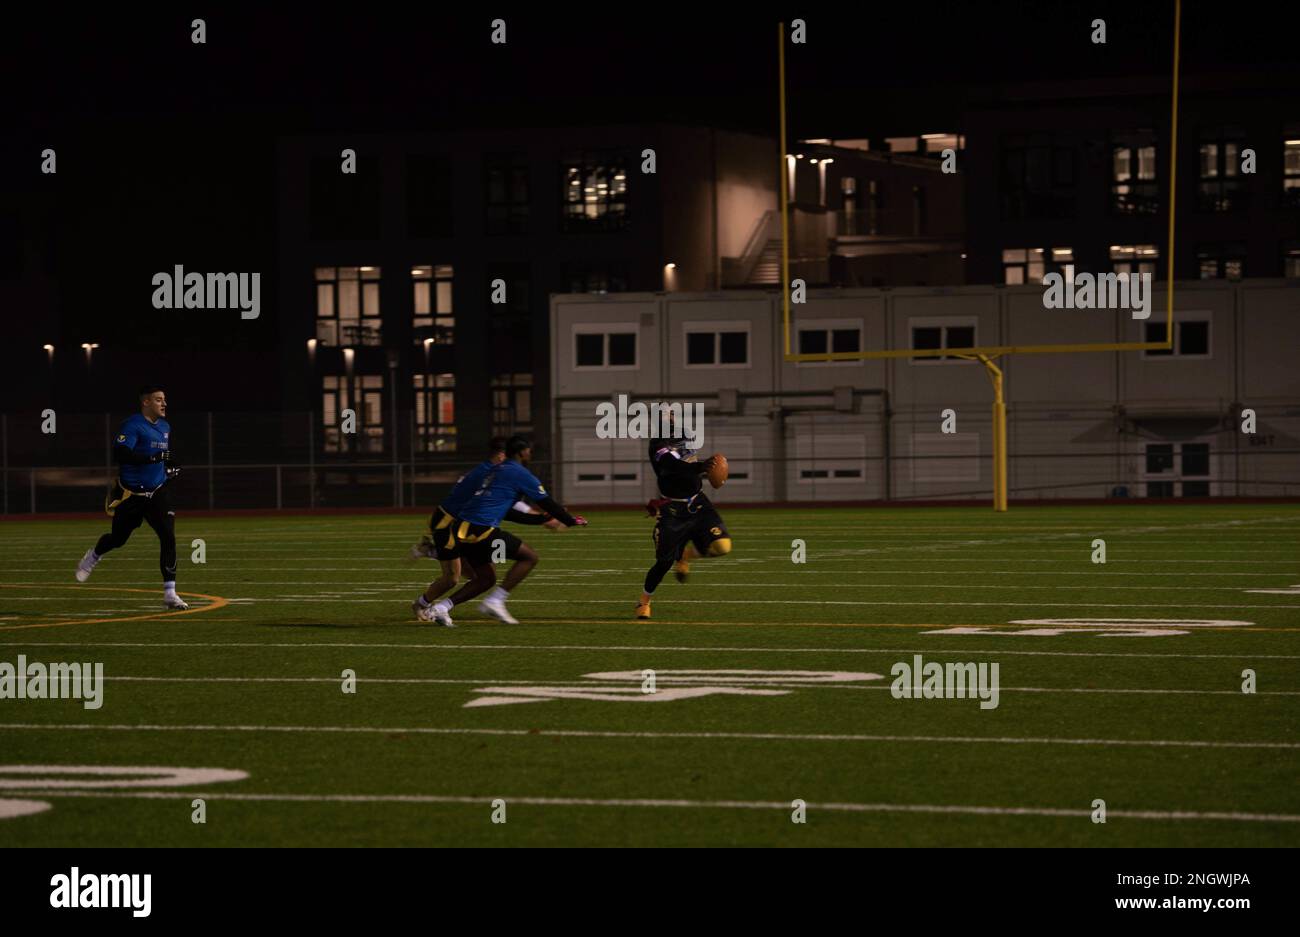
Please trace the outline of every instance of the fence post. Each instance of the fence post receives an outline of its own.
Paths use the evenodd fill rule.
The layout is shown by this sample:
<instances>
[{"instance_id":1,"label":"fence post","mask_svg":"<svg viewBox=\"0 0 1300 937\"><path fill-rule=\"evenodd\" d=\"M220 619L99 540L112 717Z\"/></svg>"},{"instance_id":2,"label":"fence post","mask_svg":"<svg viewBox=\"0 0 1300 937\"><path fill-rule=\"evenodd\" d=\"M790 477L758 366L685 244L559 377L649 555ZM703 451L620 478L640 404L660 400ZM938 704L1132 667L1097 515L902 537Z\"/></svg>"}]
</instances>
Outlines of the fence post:
<instances>
[{"instance_id":1,"label":"fence post","mask_svg":"<svg viewBox=\"0 0 1300 937\"><path fill-rule=\"evenodd\" d=\"M417 503L416 480L416 431L415 412L413 408L409 413L410 475L410 491L409 504L414 507Z\"/></svg>"},{"instance_id":2,"label":"fence post","mask_svg":"<svg viewBox=\"0 0 1300 937\"><path fill-rule=\"evenodd\" d=\"M316 507L316 484L314 464L314 410L308 412L308 455L309 477L309 510Z\"/></svg>"},{"instance_id":3,"label":"fence post","mask_svg":"<svg viewBox=\"0 0 1300 937\"><path fill-rule=\"evenodd\" d=\"M213 449L214 442L213 421L212 410L207 413L207 425L208 485L208 509L213 510L215 501L214 492Z\"/></svg>"}]
</instances>

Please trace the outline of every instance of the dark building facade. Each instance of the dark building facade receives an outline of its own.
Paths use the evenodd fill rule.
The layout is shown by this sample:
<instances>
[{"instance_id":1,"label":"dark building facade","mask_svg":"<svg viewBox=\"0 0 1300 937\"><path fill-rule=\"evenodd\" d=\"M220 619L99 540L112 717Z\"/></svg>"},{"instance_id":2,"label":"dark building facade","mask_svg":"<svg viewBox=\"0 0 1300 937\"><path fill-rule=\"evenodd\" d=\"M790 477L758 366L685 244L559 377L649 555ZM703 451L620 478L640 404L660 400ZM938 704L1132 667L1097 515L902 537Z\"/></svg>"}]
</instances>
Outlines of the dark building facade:
<instances>
[{"instance_id":1,"label":"dark building facade","mask_svg":"<svg viewBox=\"0 0 1300 937\"><path fill-rule=\"evenodd\" d=\"M986 90L974 96L961 125L968 142L966 162L967 283L1017 283L1039 282L1044 273L1073 267L1081 272L1152 272L1158 280L1168 276L1169 193L1172 86L1169 79L1076 82ZM1174 277L1180 279L1300 277L1300 97L1277 90L1295 86L1295 76L1263 70L1230 78L1196 74L1183 80L1179 101L1176 176Z\"/></svg>"},{"instance_id":2,"label":"dark building facade","mask_svg":"<svg viewBox=\"0 0 1300 937\"><path fill-rule=\"evenodd\" d=\"M764 138L712 130L661 125L643 128L558 129L454 132L445 134L285 138L278 145L278 308L281 334L279 366L287 409L318 413L323 455L476 458L491 434L533 433L545 452L550 340L547 315L550 294L718 288L722 258L775 207L776 146ZM356 433L340 433L345 408L357 416ZM345 149L355 154L355 172L343 172Z\"/></svg>"}]
</instances>

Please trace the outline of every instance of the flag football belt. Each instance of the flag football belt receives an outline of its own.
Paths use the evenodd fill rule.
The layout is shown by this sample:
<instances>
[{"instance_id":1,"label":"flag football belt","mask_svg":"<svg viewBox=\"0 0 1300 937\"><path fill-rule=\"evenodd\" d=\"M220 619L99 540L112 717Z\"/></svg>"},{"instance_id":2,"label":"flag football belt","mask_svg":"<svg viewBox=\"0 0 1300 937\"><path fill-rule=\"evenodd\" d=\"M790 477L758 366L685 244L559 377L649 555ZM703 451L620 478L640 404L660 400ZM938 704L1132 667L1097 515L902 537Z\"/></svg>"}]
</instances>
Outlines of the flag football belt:
<instances>
[{"instance_id":1,"label":"flag football belt","mask_svg":"<svg viewBox=\"0 0 1300 937\"><path fill-rule=\"evenodd\" d=\"M111 485L105 499L105 512L110 516L114 516L116 508L132 496L150 498L156 493L158 489L152 491L134 492L126 488L121 484L120 479L115 479Z\"/></svg>"},{"instance_id":2,"label":"flag football belt","mask_svg":"<svg viewBox=\"0 0 1300 937\"><path fill-rule=\"evenodd\" d=\"M454 540L460 543L469 544L479 543L492 534L497 528L493 526L478 525L467 521L461 521L454 534ZM472 532L475 527L483 528L479 533Z\"/></svg>"},{"instance_id":3,"label":"flag football belt","mask_svg":"<svg viewBox=\"0 0 1300 937\"><path fill-rule=\"evenodd\" d=\"M677 515L695 513L700 509L700 505L695 502L698 494L688 499L683 499L673 498L667 499L669 503L662 506L665 511L671 515Z\"/></svg>"}]
</instances>

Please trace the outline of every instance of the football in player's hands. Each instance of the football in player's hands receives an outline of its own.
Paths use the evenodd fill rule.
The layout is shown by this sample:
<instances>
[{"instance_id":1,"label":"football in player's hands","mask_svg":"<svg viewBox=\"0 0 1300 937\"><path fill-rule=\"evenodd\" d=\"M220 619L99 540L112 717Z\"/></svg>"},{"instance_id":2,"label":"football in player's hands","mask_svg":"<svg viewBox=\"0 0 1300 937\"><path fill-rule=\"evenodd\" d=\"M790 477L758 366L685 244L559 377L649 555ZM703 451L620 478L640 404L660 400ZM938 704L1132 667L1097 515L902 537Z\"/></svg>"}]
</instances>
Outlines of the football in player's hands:
<instances>
[{"instance_id":1,"label":"football in player's hands","mask_svg":"<svg viewBox=\"0 0 1300 937\"><path fill-rule=\"evenodd\" d=\"M575 526L587 526L588 522L583 516L579 515L574 515L575 522Z\"/></svg>"},{"instance_id":2,"label":"football in player's hands","mask_svg":"<svg viewBox=\"0 0 1300 937\"><path fill-rule=\"evenodd\" d=\"M725 482L729 475L729 468L727 458L722 453L715 453L708 461L708 478L713 488L720 488Z\"/></svg>"}]
</instances>

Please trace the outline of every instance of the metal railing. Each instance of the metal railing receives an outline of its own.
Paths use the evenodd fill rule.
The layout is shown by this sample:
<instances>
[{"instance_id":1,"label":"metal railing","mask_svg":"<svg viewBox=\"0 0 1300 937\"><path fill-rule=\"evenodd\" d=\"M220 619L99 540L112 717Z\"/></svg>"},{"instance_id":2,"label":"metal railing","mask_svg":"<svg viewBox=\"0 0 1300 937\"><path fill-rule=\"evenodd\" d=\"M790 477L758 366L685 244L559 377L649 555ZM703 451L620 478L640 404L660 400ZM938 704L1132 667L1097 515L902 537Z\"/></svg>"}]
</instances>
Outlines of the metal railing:
<instances>
[{"instance_id":1,"label":"metal railing","mask_svg":"<svg viewBox=\"0 0 1300 937\"><path fill-rule=\"evenodd\" d=\"M168 486L173 507L183 510L275 510L432 508L449 492L456 480L477 462L425 462L234 463L186 469ZM991 497L987 455L912 455L844 457L836 455L819 459L765 456L732 460L732 482L712 496L721 502L771 502L779 489L785 502L971 500L974 504ZM1263 452L1211 451L1210 457L1222 460L1214 475L1147 474L1134 453L1011 453L1012 498L1164 498L1208 497L1300 497L1300 473L1288 478L1300 460L1300 449L1280 449ZM3 514L99 513L111 475L96 467L7 467L2 472ZM534 461L528 467L566 503L639 505L657 494L653 473L645 461L612 458L562 462ZM1232 474L1233 457L1249 463Z\"/></svg>"}]
</instances>

